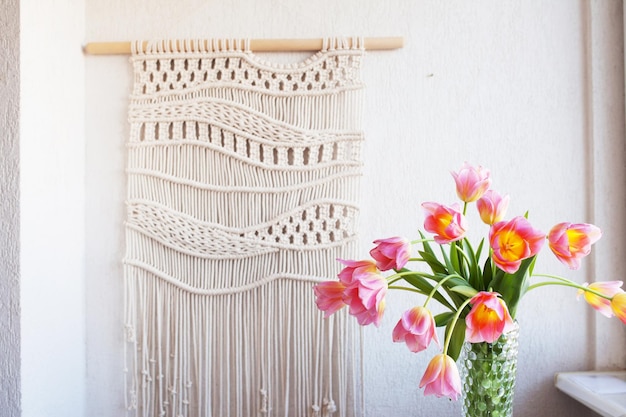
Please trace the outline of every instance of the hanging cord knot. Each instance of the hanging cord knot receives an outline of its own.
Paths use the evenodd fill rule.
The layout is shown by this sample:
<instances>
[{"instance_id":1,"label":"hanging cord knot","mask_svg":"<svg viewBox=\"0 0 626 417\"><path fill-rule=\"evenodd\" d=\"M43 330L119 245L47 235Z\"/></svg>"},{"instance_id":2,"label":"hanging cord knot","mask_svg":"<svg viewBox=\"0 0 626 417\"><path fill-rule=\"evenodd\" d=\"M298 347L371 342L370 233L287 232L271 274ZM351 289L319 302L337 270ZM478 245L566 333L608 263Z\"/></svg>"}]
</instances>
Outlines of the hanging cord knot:
<instances>
[{"instance_id":1,"label":"hanging cord knot","mask_svg":"<svg viewBox=\"0 0 626 417\"><path fill-rule=\"evenodd\" d=\"M136 341L135 337L135 333L134 328L132 325L128 324L124 326L125 330L126 338L127 342L134 342Z\"/></svg>"},{"instance_id":2,"label":"hanging cord knot","mask_svg":"<svg viewBox=\"0 0 626 417\"><path fill-rule=\"evenodd\" d=\"M264 388L260 390L261 400L261 404L260 413L264 415L267 415L269 411L268 407L268 403L267 392Z\"/></svg>"},{"instance_id":3,"label":"hanging cord knot","mask_svg":"<svg viewBox=\"0 0 626 417\"><path fill-rule=\"evenodd\" d=\"M131 390L129 394L130 394L130 403L128 406L128 410L136 410L138 406L138 401L137 394L135 390Z\"/></svg>"},{"instance_id":4,"label":"hanging cord knot","mask_svg":"<svg viewBox=\"0 0 626 417\"><path fill-rule=\"evenodd\" d=\"M325 398L323 401L323 416L321 417L329 417L338 410L337 409L337 408L334 401L331 399L329 400Z\"/></svg>"}]
</instances>

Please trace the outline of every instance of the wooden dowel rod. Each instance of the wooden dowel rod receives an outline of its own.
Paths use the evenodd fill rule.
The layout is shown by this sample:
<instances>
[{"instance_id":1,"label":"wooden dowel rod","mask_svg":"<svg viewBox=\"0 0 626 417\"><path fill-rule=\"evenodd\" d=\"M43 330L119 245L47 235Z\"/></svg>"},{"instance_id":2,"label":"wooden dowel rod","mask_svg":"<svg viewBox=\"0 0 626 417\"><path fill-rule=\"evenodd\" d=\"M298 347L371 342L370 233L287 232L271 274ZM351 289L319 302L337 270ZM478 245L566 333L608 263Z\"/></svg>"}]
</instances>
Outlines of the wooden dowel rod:
<instances>
[{"instance_id":1,"label":"wooden dowel rod","mask_svg":"<svg viewBox=\"0 0 626 417\"><path fill-rule=\"evenodd\" d=\"M323 49L323 39L250 39L250 49L255 52L287 52L310 51L317 51ZM92 42L86 44L83 49L86 54L95 55L106 55L131 54L131 42ZM389 50L402 48L405 40L401 37L372 37L363 39L365 50ZM148 42L143 42L142 49L146 48ZM176 41L178 45L184 41Z\"/></svg>"}]
</instances>

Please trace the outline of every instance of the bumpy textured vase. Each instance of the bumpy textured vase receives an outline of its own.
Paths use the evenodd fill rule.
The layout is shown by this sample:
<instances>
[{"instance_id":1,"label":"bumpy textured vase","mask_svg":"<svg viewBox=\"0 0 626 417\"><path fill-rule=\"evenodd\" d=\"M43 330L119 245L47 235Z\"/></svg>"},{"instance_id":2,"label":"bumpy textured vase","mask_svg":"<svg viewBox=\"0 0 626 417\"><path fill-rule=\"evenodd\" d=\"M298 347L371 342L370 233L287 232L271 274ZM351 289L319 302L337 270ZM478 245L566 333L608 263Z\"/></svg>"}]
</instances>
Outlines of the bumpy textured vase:
<instances>
[{"instance_id":1,"label":"bumpy textured vase","mask_svg":"<svg viewBox=\"0 0 626 417\"><path fill-rule=\"evenodd\" d=\"M496 343L464 343L461 355L460 369L463 386L462 412L464 417L511 417L513 413L513 401L517 362L519 327L516 323L515 328L507 334L503 334Z\"/></svg>"}]
</instances>

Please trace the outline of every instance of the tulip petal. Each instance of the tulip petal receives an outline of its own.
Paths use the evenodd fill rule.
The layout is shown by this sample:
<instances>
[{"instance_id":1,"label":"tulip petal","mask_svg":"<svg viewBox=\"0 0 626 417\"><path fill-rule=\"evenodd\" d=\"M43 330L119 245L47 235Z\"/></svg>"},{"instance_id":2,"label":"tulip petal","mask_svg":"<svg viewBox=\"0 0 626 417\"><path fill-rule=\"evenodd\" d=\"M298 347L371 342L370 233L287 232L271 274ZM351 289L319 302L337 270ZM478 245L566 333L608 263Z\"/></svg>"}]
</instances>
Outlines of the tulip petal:
<instances>
[{"instance_id":1,"label":"tulip petal","mask_svg":"<svg viewBox=\"0 0 626 417\"><path fill-rule=\"evenodd\" d=\"M545 235L540 231L533 228L526 218L518 216L509 221L504 221L496 223L491 227L489 234L489 239L492 252L492 258L497 266L504 271L511 274L515 273L519 269L522 260L529 258L537 254L541 248L545 239Z\"/></svg>"},{"instance_id":2,"label":"tulip petal","mask_svg":"<svg viewBox=\"0 0 626 417\"><path fill-rule=\"evenodd\" d=\"M578 295L583 295L586 302L593 308L603 315L609 318L613 316L612 301L610 300L587 291L579 290ZM623 281L599 281L589 284L585 283L583 285L590 289L598 292L608 297L613 297L618 294L624 292L621 288Z\"/></svg>"},{"instance_id":3,"label":"tulip petal","mask_svg":"<svg viewBox=\"0 0 626 417\"><path fill-rule=\"evenodd\" d=\"M445 354L437 354L430 362L420 382L419 387L424 389L424 395L434 395L438 397L447 396L455 401L461 393L461 384L460 377L457 366L453 359Z\"/></svg>"},{"instance_id":4,"label":"tulip petal","mask_svg":"<svg viewBox=\"0 0 626 417\"><path fill-rule=\"evenodd\" d=\"M592 244L599 240L602 234L599 228L590 224L574 224L565 222L555 225L550 231L548 235L549 247L559 261L566 265L571 269L578 269L580 266L580 260L590 253Z\"/></svg>"},{"instance_id":5,"label":"tulip petal","mask_svg":"<svg viewBox=\"0 0 626 417\"><path fill-rule=\"evenodd\" d=\"M472 202L478 200L489 188L491 184L490 171L480 166L474 167L465 161L460 171L451 173L455 181L457 194L460 199L465 202Z\"/></svg>"},{"instance_id":6,"label":"tulip petal","mask_svg":"<svg viewBox=\"0 0 626 417\"><path fill-rule=\"evenodd\" d=\"M424 223L425 230L434 234L434 240L439 244L447 244L462 239L467 231L465 216L460 212L460 208L457 203L451 206L446 206L431 202L422 203L426 216Z\"/></svg>"},{"instance_id":7,"label":"tulip petal","mask_svg":"<svg viewBox=\"0 0 626 417\"><path fill-rule=\"evenodd\" d=\"M471 343L477 343L482 342L493 343L498 340L501 335L511 329L514 324L505 302L497 296L500 294L490 292L480 292L470 300L472 308L466 318L466 340Z\"/></svg>"},{"instance_id":8,"label":"tulip petal","mask_svg":"<svg viewBox=\"0 0 626 417\"><path fill-rule=\"evenodd\" d=\"M384 271L392 269L399 269L403 268L410 258L410 243L407 239L399 237L394 237L390 238L377 240L373 241L377 246L370 251L370 254L374 259L379 270Z\"/></svg>"},{"instance_id":9,"label":"tulip petal","mask_svg":"<svg viewBox=\"0 0 626 417\"><path fill-rule=\"evenodd\" d=\"M616 317L620 320L626 325L626 292L621 292L615 295L614 295L611 301L611 308Z\"/></svg>"},{"instance_id":10,"label":"tulip petal","mask_svg":"<svg viewBox=\"0 0 626 417\"><path fill-rule=\"evenodd\" d=\"M326 281L314 286L314 292L316 296L316 304L320 310L324 311L325 313L324 317L328 317L346 305L343 301L343 293L346 287L339 281Z\"/></svg>"},{"instance_id":11,"label":"tulip petal","mask_svg":"<svg viewBox=\"0 0 626 417\"><path fill-rule=\"evenodd\" d=\"M405 342L410 351L415 352L419 352L426 349L433 340L439 345L434 318L429 310L422 306L418 306L406 311L396 325L392 335L394 342Z\"/></svg>"}]
</instances>

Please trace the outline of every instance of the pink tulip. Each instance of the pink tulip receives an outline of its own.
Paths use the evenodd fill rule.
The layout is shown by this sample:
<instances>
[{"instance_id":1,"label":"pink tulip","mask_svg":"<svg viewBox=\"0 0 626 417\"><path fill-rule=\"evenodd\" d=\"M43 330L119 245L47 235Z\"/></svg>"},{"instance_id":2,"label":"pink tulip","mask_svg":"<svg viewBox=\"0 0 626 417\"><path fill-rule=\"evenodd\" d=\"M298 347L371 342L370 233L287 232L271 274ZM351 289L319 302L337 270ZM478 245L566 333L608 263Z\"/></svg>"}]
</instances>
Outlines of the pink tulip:
<instances>
[{"instance_id":1,"label":"pink tulip","mask_svg":"<svg viewBox=\"0 0 626 417\"><path fill-rule=\"evenodd\" d=\"M534 229L525 217L518 216L509 221L503 221L496 223L490 228L489 239L492 252L492 258L498 267L508 273L514 273L518 270L522 260L526 259L533 256L539 252L545 240L545 236L541 231Z\"/></svg>"},{"instance_id":2,"label":"pink tulip","mask_svg":"<svg viewBox=\"0 0 626 417\"><path fill-rule=\"evenodd\" d=\"M357 318L358 323L364 326L372 323L378 327L382 318L385 306L385 296L388 288L387 281L380 275L366 279L362 279L350 285L344 292L344 301L349 307L349 313Z\"/></svg>"},{"instance_id":3,"label":"pink tulip","mask_svg":"<svg viewBox=\"0 0 626 417\"><path fill-rule=\"evenodd\" d=\"M445 354L436 354L430 362L420 382L419 388L425 387L424 395L434 395L438 397L446 396L453 400L457 399L461 392L461 382L459 372L455 362L452 358Z\"/></svg>"},{"instance_id":4,"label":"pink tulip","mask_svg":"<svg viewBox=\"0 0 626 417\"><path fill-rule=\"evenodd\" d=\"M510 199L508 195L503 197L493 190L488 190L481 198L477 200L477 206L481 219L485 224L492 225L502 220L504 217L508 208Z\"/></svg>"},{"instance_id":5,"label":"pink tulip","mask_svg":"<svg viewBox=\"0 0 626 417\"><path fill-rule=\"evenodd\" d=\"M603 315L607 317L613 317L613 312L611 300L602 297L587 291L582 290L578 290L578 296L583 295L586 302ZM621 288L623 281L599 281L589 284L585 283L583 285L590 289L605 295L610 298L613 298L617 295L624 292Z\"/></svg>"},{"instance_id":6,"label":"pink tulip","mask_svg":"<svg viewBox=\"0 0 626 417\"><path fill-rule=\"evenodd\" d=\"M343 300L344 296L344 291L347 287L340 281L324 281L313 287L316 298L316 305L320 310L325 312L324 318L327 318L346 305Z\"/></svg>"},{"instance_id":7,"label":"pink tulip","mask_svg":"<svg viewBox=\"0 0 626 417\"><path fill-rule=\"evenodd\" d=\"M392 269L400 269L404 267L410 258L410 243L407 239L399 237L393 237L391 238L376 240L372 243L378 245L370 251L370 255L375 259L377 268L382 271L386 271Z\"/></svg>"},{"instance_id":8,"label":"pink tulip","mask_svg":"<svg viewBox=\"0 0 626 417\"><path fill-rule=\"evenodd\" d=\"M450 207L431 202L422 203L422 206L425 210L426 218L425 217L424 228L429 232L435 234L434 239L437 244L444 244L456 241L462 239L465 235L467 229L465 218L459 209L459 204L454 204Z\"/></svg>"},{"instance_id":9,"label":"pink tulip","mask_svg":"<svg viewBox=\"0 0 626 417\"><path fill-rule=\"evenodd\" d=\"M459 198L465 202L472 202L478 200L489 188L491 184L490 171L479 166L475 168L466 162L458 172L452 172L456 185L456 191Z\"/></svg>"},{"instance_id":10,"label":"pink tulip","mask_svg":"<svg viewBox=\"0 0 626 417\"><path fill-rule=\"evenodd\" d=\"M626 294L624 291L613 296L611 302L611 306L612 310L616 317L620 320L626 325Z\"/></svg>"},{"instance_id":11,"label":"pink tulip","mask_svg":"<svg viewBox=\"0 0 626 417\"><path fill-rule=\"evenodd\" d=\"M388 287L387 281L379 272L375 265L372 261L350 261L340 260L346 267L340 272L339 276L340 280L346 287L343 293L343 302L349 306L349 313L357 318L359 325L367 325L373 323L378 327L382 318L385 306L385 297Z\"/></svg>"},{"instance_id":12,"label":"pink tulip","mask_svg":"<svg viewBox=\"0 0 626 417\"><path fill-rule=\"evenodd\" d=\"M512 329L514 323L509 313L505 302L497 296L500 294L490 292L479 292L470 301L472 308L465 320L466 324L466 340L471 343L477 343L482 342L493 343L498 340L501 335Z\"/></svg>"},{"instance_id":13,"label":"pink tulip","mask_svg":"<svg viewBox=\"0 0 626 417\"><path fill-rule=\"evenodd\" d=\"M439 345L439 341L435 330L436 326L433 316L429 310L422 306L418 306L404 312L394 329L392 335L394 342L405 342L411 352L416 353L426 349L433 340Z\"/></svg>"},{"instance_id":14,"label":"pink tulip","mask_svg":"<svg viewBox=\"0 0 626 417\"><path fill-rule=\"evenodd\" d=\"M347 286L351 284L356 280L368 277L373 274L377 274L378 270L375 263L370 260L355 261L338 259L339 262L345 265L338 275L340 281Z\"/></svg>"},{"instance_id":15,"label":"pink tulip","mask_svg":"<svg viewBox=\"0 0 626 417\"><path fill-rule=\"evenodd\" d=\"M584 257L590 253L592 244L599 240L602 235L601 229L591 224L575 224L564 222L556 225L551 229L548 235L549 246L552 251L560 261L571 269L578 269L580 266L580 259Z\"/></svg>"}]
</instances>

